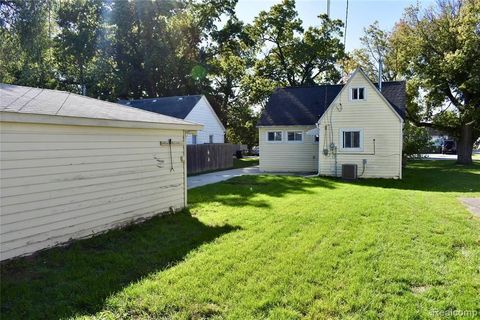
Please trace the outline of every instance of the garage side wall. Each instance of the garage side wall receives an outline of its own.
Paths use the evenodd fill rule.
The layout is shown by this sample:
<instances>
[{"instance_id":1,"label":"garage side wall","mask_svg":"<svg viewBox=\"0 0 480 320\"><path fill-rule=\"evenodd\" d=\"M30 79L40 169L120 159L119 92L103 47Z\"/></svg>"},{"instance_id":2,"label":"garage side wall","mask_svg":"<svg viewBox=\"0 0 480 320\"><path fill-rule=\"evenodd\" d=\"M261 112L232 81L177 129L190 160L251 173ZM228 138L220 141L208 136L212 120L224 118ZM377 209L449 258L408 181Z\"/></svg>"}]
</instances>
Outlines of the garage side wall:
<instances>
[{"instance_id":1,"label":"garage side wall","mask_svg":"<svg viewBox=\"0 0 480 320\"><path fill-rule=\"evenodd\" d=\"M135 129L51 125L41 124L9 123L2 122L1 127L0 163L1 173L1 197L0 201L1 235L1 260L23 255L73 239L84 237L136 220L184 206L185 196L183 130ZM168 142L172 138L171 155L169 145L160 145L160 141Z\"/></svg>"}]
</instances>

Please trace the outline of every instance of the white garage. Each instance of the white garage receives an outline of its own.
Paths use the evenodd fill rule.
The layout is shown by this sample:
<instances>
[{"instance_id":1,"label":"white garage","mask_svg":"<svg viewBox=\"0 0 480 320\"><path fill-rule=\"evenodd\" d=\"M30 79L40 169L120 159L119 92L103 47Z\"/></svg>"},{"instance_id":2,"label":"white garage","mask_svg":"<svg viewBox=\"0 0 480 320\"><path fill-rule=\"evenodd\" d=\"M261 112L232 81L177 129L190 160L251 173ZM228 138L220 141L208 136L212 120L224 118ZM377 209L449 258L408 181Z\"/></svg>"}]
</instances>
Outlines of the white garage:
<instances>
[{"instance_id":1,"label":"white garage","mask_svg":"<svg viewBox=\"0 0 480 320\"><path fill-rule=\"evenodd\" d=\"M201 125L179 119L61 91L0 84L0 182L1 190L0 206L1 260L27 254L71 240L87 236L161 213L183 208L187 205L186 186L186 135L202 129Z\"/></svg>"}]
</instances>

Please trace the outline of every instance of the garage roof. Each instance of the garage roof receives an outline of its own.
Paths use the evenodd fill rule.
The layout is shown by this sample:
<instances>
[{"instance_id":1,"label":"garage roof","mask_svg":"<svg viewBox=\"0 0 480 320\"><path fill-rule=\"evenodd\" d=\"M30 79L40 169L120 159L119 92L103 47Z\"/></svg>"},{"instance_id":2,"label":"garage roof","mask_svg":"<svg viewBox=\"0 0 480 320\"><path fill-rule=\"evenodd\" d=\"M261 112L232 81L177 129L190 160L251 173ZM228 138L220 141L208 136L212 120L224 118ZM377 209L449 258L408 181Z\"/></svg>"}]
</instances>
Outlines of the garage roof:
<instances>
[{"instance_id":1,"label":"garage roof","mask_svg":"<svg viewBox=\"0 0 480 320\"><path fill-rule=\"evenodd\" d=\"M201 125L191 122L110 102L100 100L63 91L37 88L4 84L0 84L0 110L2 113L2 118L13 113L18 114L52 116L68 118L92 119L97 120L97 125L109 125L104 122L107 121L137 123L137 126L144 124L149 127L161 124L171 127L177 126L185 129L196 130L201 129ZM68 124L77 124L70 121ZM88 125L96 125L92 123ZM122 126L118 124L114 126Z\"/></svg>"}]
</instances>

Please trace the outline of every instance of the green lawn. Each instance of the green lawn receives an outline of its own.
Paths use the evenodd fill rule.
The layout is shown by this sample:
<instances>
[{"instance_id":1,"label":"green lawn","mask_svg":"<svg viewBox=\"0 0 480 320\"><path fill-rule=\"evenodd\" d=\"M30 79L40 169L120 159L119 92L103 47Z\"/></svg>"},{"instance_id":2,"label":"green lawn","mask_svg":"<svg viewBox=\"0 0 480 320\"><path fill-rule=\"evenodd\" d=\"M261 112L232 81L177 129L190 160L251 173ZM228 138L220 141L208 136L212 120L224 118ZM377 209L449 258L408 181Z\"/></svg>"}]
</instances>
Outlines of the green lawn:
<instances>
[{"instance_id":1,"label":"green lawn","mask_svg":"<svg viewBox=\"0 0 480 320\"><path fill-rule=\"evenodd\" d=\"M204 318L255 319L292 319L301 318L324 319L418 319L427 318L449 319L454 317L442 317L442 311L449 315L459 312L473 319L476 311L480 316L480 219L474 217L457 201L460 196L480 196L480 162L468 167L460 167L449 161L420 161L409 165L403 181L385 180L368 180L348 183L333 179L277 176L246 176L189 191L190 210L75 243L69 247L49 250L31 258L24 258L2 266L1 283L1 319L51 319L86 316L101 319L200 319Z\"/></svg>"},{"instance_id":2,"label":"green lawn","mask_svg":"<svg viewBox=\"0 0 480 320\"><path fill-rule=\"evenodd\" d=\"M259 164L259 158L257 157L253 158L242 158L240 159L234 158L234 168L242 168L246 167L255 166Z\"/></svg>"}]
</instances>

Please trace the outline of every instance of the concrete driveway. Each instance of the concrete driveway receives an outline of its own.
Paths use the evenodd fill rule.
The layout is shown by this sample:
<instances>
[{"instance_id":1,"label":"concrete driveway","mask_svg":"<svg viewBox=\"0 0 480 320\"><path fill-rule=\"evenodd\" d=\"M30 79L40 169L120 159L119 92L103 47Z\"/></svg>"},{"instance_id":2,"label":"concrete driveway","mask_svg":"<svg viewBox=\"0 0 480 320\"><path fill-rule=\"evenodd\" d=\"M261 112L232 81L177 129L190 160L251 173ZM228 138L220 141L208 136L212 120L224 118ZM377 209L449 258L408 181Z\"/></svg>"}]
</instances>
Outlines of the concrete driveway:
<instances>
[{"instance_id":1,"label":"concrete driveway","mask_svg":"<svg viewBox=\"0 0 480 320\"><path fill-rule=\"evenodd\" d=\"M227 180L234 177L245 175L256 175L261 174L257 165L250 167L220 171L189 177L187 179L187 185L188 189L190 189L206 185L223 181Z\"/></svg>"},{"instance_id":2,"label":"concrete driveway","mask_svg":"<svg viewBox=\"0 0 480 320\"><path fill-rule=\"evenodd\" d=\"M457 155L455 154L423 154L424 159L429 160L457 160Z\"/></svg>"}]
</instances>

